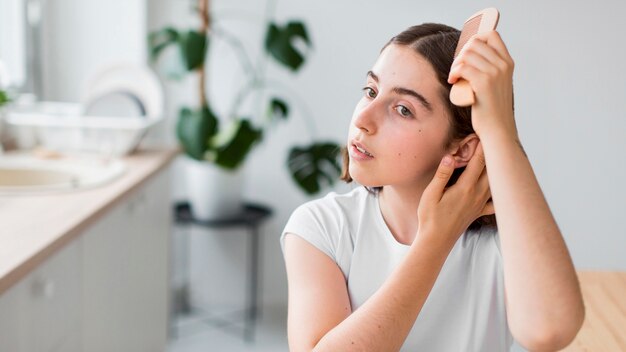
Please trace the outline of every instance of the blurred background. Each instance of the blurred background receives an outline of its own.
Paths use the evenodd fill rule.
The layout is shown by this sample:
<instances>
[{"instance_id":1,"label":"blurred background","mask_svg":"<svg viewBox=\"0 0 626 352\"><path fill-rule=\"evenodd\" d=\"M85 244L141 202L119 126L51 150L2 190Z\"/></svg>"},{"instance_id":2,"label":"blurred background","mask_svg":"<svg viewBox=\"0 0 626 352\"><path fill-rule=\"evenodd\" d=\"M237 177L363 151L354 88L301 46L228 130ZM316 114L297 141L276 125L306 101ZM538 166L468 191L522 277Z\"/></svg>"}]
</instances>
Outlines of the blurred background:
<instances>
[{"instance_id":1,"label":"blurred background","mask_svg":"<svg viewBox=\"0 0 626 352\"><path fill-rule=\"evenodd\" d=\"M269 208L273 213L260 225L258 298L261 313L255 342L244 342L237 334L208 331L184 322L170 336L170 351L215 350L286 350L287 281L278 237L291 212L303 202L323 196L330 191L345 192L357 186L338 183L323 186L318 193L308 194L294 182L287 164L290 148L318 141L344 143L353 109L362 93L365 76L377 58L380 48L394 35L414 24L436 21L460 28L467 17L483 7L497 7L501 15L498 29L516 63L514 78L516 120L521 140L578 270L626 270L626 184L626 115L626 75L620 62L626 55L621 24L626 5L618 1L445 1L308 1L212 0L209 5L213 24L238 38L255 65L261 61L266 79L281 82L281 97L289 107L288 118L272 120L242 165L242 200ZM199 29L202 23L196 11L198 0L0 0L0 87L10 92L14 100L80 102L87 78L105 64L121 61L150 65L163 84L164 100L163 121L149 129L142 146L178 146L175 130L181 106L199 104L197 74L179 69L173 49L152 61L149 35L164 28ZM185 303L209 311L235 310L246 304L250 254L245 229L218 230L201 226L186 227L183 232L174 222L171 233L170 294L174 302L182 291L188 295ZM218 39L210 42L210 56L207 65L207 97L218 119L223 119L249 76L242 69L236 47ZM295 44L306 56L297 72L273 63L263 48L268 18L281 24L293 19L305 24L310 46L302 39ZM171 164L170 207L189 198L183 156L179 155ZM32 148L36 141L26 133L3 129L4 141L18 148ZM241 111L259 125L264 121L252 98Z\"/></svg>"}]
</instances>

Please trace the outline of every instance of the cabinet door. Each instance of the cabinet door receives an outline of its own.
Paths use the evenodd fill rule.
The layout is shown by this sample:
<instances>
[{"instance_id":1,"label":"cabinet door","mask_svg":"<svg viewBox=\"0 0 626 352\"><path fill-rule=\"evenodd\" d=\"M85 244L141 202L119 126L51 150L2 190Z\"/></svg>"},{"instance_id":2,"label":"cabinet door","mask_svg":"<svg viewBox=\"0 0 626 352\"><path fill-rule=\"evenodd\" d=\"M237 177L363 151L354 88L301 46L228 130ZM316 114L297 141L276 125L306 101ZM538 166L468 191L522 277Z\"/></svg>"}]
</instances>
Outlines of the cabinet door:
<instances>
[{"instance_id":1,"label":"cabinet door","mask_svg":"<svg viewBox=\"0 0 626 352\"><path fill-rule=\"evenodd\" d=\"M11 287L0 296L0 351L25 351L23 346L26 339L27 326L24 312L22 307L25 307L24 298L27 293L26 285L24 279L21 282Z\"/></svg>"},{"instance_id":2,"label":"cabinet door","mask_svg":"<svg viewBox=\"0 0 626 352\"><path fill-rule=\"evenodd\" d=\"M84 261L83 273L84 281L83 297L84 305L83 326L85 351L157 351L165 349L167 335L168 287L168 241L171 221L169 192L170 186L169 171L165 171L155 176L142 187L131 194L126 202L115 207L100 221L83 235Z\"/></svg>"},{"instance_id":3,"label":"cabinet door","mask_svg":"<svg viewBox=\"0 0 626 352\"><path fill-rule=\"evenodd\" d=\"M81 315L81 279L80 270L81 256L80 239L75 239L43 263L0 297L0 351L31 352L50 352L57 351L78 352L83 350L81 344L81 327L80 323Z\"/></svg>"},{"instance_id":4,"label":"cabinet door","mask_svg":"<svg viewBox=\"0 0 626 352\"><path fill-rule=\"evenodd\" d=\"M81 329L80 322L81 318L82 302L81 288L82 284L81 265L81 239L75 239L32 273L29 285L30 296L29 304L34 311L32 325L35 329L33 336L29 341L34 348L28 348L27 351L58 351L77 352L82 351L81 344Z\"/></svg>"},{"instance_id":5,"label":"cabinet door","mask_svg":"<svg viewBox=\"0 0 626 352\"><path fill-rule=\"evenodd\" d=\"M141 326L141 334L137 336L139 348L132 351L164 351L167 342L169 302L169 250L172 221L170 186L170 174L168 169L146 184L138 193L130 213L133 220L129 240L129 246L132 251L128 269L129 275L133 278L129 284L129 291L131 303L129 307L129 322L136 328Z\"/></svg>"}]
</instances>

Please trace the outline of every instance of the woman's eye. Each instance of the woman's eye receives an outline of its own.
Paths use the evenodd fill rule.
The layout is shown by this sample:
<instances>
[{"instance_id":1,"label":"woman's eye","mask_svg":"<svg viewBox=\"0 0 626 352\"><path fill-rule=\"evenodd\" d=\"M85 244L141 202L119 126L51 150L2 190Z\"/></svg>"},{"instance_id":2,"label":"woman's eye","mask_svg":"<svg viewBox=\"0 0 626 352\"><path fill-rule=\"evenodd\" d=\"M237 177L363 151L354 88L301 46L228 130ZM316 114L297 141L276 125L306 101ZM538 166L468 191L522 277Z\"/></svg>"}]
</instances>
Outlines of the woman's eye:
<instances>
[{"instance_id":1,"label":"woman's eye","mask_svg":"<svg viewBox=\"0 0 626 352\"><path fill-rule=\"evenodd\" d=\"M412 115L411 111L406 107L402 105L398 105L396 108L396 111L403 116L408 117Z\"/></svg>"},{"instance_id":2,"label":"woman's eye","mask_svg":"<svg viewBox=\"0 0 626 352\"><path fill-rule=\"evenodd\" d=\"M364 87L363 90L364 90L366 95L371 98L375 98L376 97L376 93L372 88L368 87Z\"/></svg>"}]
</instances>

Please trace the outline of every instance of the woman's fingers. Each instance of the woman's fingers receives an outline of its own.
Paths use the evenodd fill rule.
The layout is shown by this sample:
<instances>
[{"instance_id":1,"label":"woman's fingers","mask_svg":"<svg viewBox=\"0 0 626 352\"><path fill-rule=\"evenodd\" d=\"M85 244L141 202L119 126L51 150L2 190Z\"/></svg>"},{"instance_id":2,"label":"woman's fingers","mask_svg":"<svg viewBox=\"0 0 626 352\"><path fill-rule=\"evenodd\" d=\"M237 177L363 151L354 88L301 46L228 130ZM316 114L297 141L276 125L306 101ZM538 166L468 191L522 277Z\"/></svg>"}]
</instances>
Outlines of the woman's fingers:
<instances>
[{"instance_id":1,"label":"woman's fingers","mask_svg":"<svg viewBox=\"0 0 626 352\"><path fill-rule=\"evenodd\" d=\"M433 179L430 183L426 188L422 196L422 200L426 200L428 202L438 203L441 199L443 195L444 190L454 170L454 166L453 159L450 155L445 155L440 164L437 170Z\"/></svg>"},{"instance_id":2,"label":"woman's fingers","mask_svg":"<svg viewBox=\"0 0 626 352\"><path fill-rule=\"evenodd\" d=\"M479 217L487 215L491 215L495 214L495 208L492 200L489 200L485 205L483 208Z\"/></svg>"},{"instance_id":3,"label":"woman's fingers","mask_svg":"<svg viewBox=\"0 0 626 352\"><path fill-rule=\"evenodd\" d=\"M494 48L501 58L513 66L513 60L505 44L501 37L497 31L490 31L478 35L477 34L475 38L482 40L487 43L490 47Z\"/></svg>"},{"instance_id":4,"label":"woman's fingers","mask_svg":"<svg viewBox=\"0 0 626 352\"><path fill-rule=\"evenodd\" d=\"M468 65L475 68L479 71L493 74L497 73L497 68L487 59L481 55L474 52L467 52L460 62L454 65L450 70L457 71L456 67L463 64Z\"/></svg>"},{"instance_id":5,"label":"woman's fingers","mask_svg":"<svg viewBox=\"0 0 626 352\"><path fill-rule=\"evenodd\" d=\"M458 183L467 185L469 187L474 187L481 175L485 166L485 159L481 141L479 141L477 145L476 149L466 168L463 172L459 178Z\"/></svg>"},{"instance_id":6,"label":"woman's fingers","mask_svg":"<svg viewBox=\"0 0 626 352\"><path fill-rule=\"evenodd\" d=\"M471 38L456 58L460 57L464 49L473 49L481 53L495 63L499 59L511 64L514 62L505 44L497 31L491 31L479 34L478 34Z\"/></svg>"},{"instance_id":7,"label":"woman's fingers","mask_svg":"<svg viewBox=\"0 0 626 352\"><path fill-rule=\"evenodd\" d=\"M477 186L476 186L478 193L479 194L484 195L484 200L488 200L491 196L489 183L488 179L487 170L488 169L484 168L477 182Z\"/></svg>"},{"instance_id":8,"label":"woman's fingers","mask_svg":"<svg viewBox=\"0 0 626 352\"><path fill-rule=\"evenodd\" d=\"M472 79L464 75L468 70L461 71L457 68L460 66L473 67L475 70L493 75L500 71L505 72L512 71L514 64L512 59L509 54L507 49L497 32L493 31L474 36L468 41L454 61L447 81L452 84L462 77L468 80Z\"/></svg>"},{"instance_id":9,"label":"woman's fingers","mask_svg":"<svg viewBox=\"0 0 626 352\"><path fill-rule=\"evenodd\" d=\"M474 196L476 197L477 201L482 207L477 218L481 216L493 214L495 211L492 200L492 196L489 184L487 172L486 167L481 174L474 188Z\"/></svg>"},{"instance_id":10,"label":"woman's fingers","mask_svg":"<svg viewBox=\"0 0 626 352\"><path fill-rule=\"evenodd\" d=\"M449 75L448 82L452 84L456 83L460 78L467 80L470 84L473 90L476 91L478 87L478 85L483 84L486 88L489 84L489 75L484 71L482 71L470 64L462 62L455 66L455 68L451 70Z\"/></svg>"},{"instance_id":11,"label":"woman's fingers","mask_svg":"<svg viewBox=\"0 0 626 352\"><path fill-rule=\"evenodd\" d=\"M455 186L471 189L470 190L471 197L475 197L476 201L479 205L483 205L479 213L478 217L485 215L490 215L495 213L495 209L491 200L492 195L491 194L485 160L484 153L481 142L478 142L474 155L461 175Z\"/></svg>"},{"instance_id":12,"label":"woman's fingers","mask_svg":"<svg viewBox=\"0 0 626 352\"><path fill-rule=\"evenodd\" d=\"M451 67L451 69L460 63L465 62L470 62L470 56L476 56L483 59L485 62L490 64L490 66L498 66L506 62L500 55L493 47L489 46L485 40L475 37L473 37L464 47L454 61ZM478 67L479 69L482 67Z\"/></svg>"}]
</instances>

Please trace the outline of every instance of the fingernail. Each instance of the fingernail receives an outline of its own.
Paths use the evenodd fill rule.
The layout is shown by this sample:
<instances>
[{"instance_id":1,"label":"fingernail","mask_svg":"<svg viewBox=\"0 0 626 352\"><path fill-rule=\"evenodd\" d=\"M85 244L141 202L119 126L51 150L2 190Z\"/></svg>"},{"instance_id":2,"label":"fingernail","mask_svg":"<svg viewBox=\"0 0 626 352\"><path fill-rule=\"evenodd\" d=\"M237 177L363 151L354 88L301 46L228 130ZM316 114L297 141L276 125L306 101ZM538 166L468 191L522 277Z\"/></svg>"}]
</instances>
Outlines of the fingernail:
<instances>
[{"instance_id":1,"label":"fingernail","mask_svg":"<svg viewBox=\"0 0 626 352\"><path fill-rule=\"evenodd\" d=\"M443 159L442 164L443 162L443 164L448 166L452 164L452 158L450 156L446 155Z\"/></svg>"}]
</instances>

